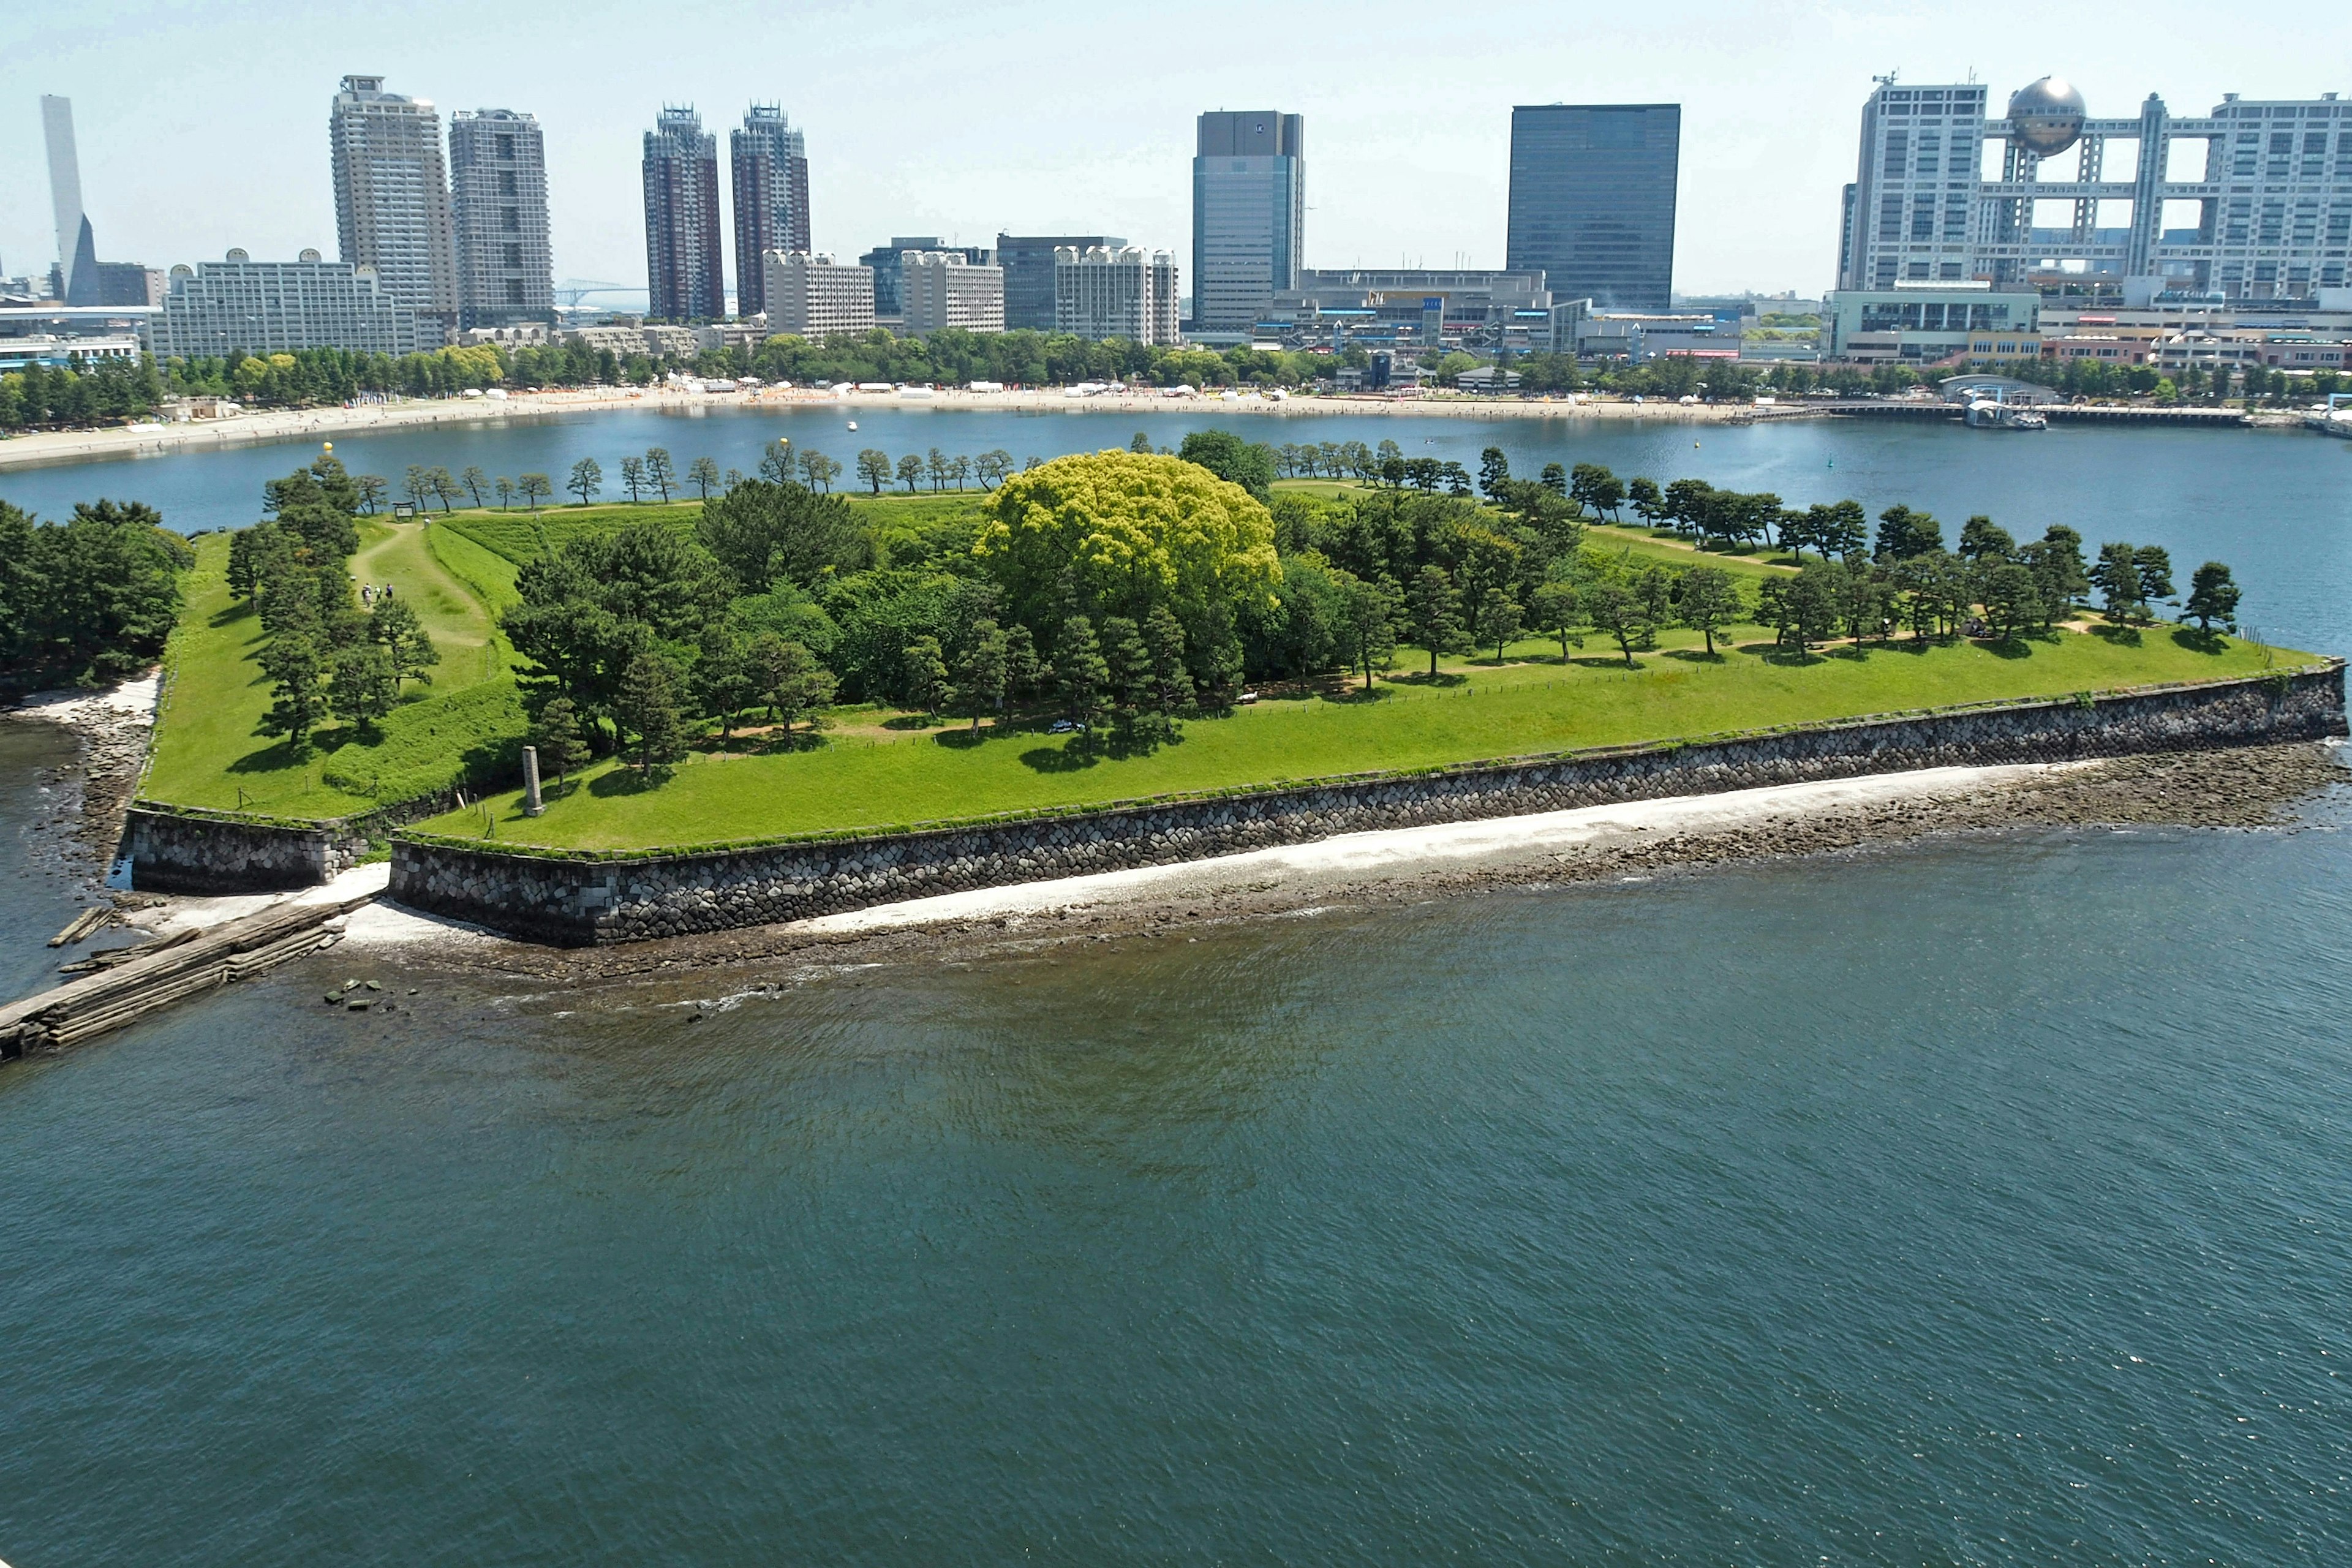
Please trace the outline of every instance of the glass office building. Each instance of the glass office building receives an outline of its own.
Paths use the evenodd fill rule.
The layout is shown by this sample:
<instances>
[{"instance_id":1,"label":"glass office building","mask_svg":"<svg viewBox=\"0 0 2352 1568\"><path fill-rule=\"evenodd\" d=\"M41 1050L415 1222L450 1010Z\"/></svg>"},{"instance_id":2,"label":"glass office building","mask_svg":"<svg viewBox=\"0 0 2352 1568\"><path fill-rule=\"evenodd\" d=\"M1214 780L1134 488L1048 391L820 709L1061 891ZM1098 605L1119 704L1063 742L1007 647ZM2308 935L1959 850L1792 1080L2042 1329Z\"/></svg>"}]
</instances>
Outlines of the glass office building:
<instances>
[{"instance_id":1,"label":"glass office building","mask_svg":"<svg viewBox=\"0 0 2352 1568\"><path fill-rule=\"evenodd\" d=\"M1541 269L1555 300L1591 299L1600 309L1661 312L1670 307L1678 174L1680 105L1576 105L1519 106L1513 112L1507 251L1509 270Z\"/></svg>"},{"instance_id":2,"label":"glass office building","mask_svg":"<svg viewBox=\"0 0 2352 1568\"><path fill-rule=\"evenodd\" d=\"M1299 115L1265 111L1213 111L1200 115L1193 177L1194 319L1197 328L1208 332L1249 333L1270 310L1275 293L1297 289L1302 267L1304 205L1303 118Z\"/></svg>"}]
</instances>

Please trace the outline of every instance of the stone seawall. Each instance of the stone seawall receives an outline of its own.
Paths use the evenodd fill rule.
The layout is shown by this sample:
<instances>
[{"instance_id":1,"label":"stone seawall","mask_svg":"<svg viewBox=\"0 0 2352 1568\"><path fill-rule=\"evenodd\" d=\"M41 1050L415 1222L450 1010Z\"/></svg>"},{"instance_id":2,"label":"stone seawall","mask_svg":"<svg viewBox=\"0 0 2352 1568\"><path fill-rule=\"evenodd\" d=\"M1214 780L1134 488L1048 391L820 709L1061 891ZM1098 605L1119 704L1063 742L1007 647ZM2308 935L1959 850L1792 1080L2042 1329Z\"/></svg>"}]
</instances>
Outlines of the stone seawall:
<instances>
[{"instance_id":1,"label":"stone seawall","mask_svg":"<svg viewBox=\"0 0 2352 1568\"><path fill-rule=\"evenodd\" d=\"M126 812L122 851L132 862L132 886L139 890L204 895L220 895L292 890L322 884L362 862L377 842L402 825L442 813L460 803L460 791L451 790L346 818L317 821L281 820L140 801Z\"/></svg>"},{"instance_id":2,"label":"stone seawall","mask_svg":"<svg viewBox=\"0 0 2352 1568\"><path fill-rule=\"evenodd\" d=\"M2303 674L1830 724L1685 744L1664 744L952 827L667 855L601 857L490 850L436 839L395 838L389 896L400 903L564 946L614 943L790 921L957 890L1196 859L1343 834L1929 767L2069 761L2165 751L2284 742L2346 734L2343 663Z\"/></svg>"}]
</instances>

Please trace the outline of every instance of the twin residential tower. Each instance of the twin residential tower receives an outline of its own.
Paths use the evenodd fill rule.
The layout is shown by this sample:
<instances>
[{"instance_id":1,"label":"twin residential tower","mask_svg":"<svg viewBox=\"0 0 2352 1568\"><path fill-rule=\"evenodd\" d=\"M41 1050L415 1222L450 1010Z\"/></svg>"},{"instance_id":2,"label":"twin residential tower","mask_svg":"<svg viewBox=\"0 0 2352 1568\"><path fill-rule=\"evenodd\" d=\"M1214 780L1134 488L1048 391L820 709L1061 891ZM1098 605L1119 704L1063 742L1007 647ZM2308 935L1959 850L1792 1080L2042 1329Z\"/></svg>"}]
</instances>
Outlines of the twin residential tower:
<instances>
[{"instance_id":1,"label":"twin residential tower","mask_svg":"<svg viewBox=\"0 0 2352 1568\"><path fill-rule=\"evenodd\" d=\"M719 319L727 314L717 142L691 107L665 108L644 141L643 178L651 316L678 321ZM768 310L765 258L772 250L797 255L810 250L808 163L803 132L791 126L780 106L753 104L730 137L737 313L749 316Z\"/></svg>"},{"instance_id":2,"label":"twin residential tower","mask_svg":"<svg viewBox=\"0 0 2352 1568\"><path fill-rule=\"evenodd\" d=\"M458 329L554 320L543 139L534 117L502 108L457 112L452 119L446 161L437 110L430 100L386 92L382 76L346 76L331 105L330 129L340 253L344 263L368 269L398 304L415 312L427 346L450 340Z\"/></svg>"}]
</instances>

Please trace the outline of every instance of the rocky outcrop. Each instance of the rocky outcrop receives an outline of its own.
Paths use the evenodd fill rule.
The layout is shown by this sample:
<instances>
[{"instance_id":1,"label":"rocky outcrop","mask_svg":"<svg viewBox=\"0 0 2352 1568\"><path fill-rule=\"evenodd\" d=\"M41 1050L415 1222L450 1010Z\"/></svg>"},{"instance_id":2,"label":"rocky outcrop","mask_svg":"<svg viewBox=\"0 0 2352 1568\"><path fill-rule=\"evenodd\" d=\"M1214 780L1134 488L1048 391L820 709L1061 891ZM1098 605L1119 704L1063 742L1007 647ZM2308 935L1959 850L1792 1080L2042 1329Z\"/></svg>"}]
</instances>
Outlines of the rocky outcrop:
<instances>
[{"instance_id":1,"label":"rocky outcrop","mask_svg":"<svg viewBox=\"0 0 2352 1568\"><path fill-rule=\"evenodd\" d=\"M1651 745L929 830L787 842L675 855L578 856L490 849L422 835L395 837L390 896L401 903L565 946L629 942L793 920L955 890L1194 859L1356 832L1938 766L2037 763L2315 739L2346 734L2343 661L2302 674L1877 718L1692 742Z\"/></svg>"}]
</instances>

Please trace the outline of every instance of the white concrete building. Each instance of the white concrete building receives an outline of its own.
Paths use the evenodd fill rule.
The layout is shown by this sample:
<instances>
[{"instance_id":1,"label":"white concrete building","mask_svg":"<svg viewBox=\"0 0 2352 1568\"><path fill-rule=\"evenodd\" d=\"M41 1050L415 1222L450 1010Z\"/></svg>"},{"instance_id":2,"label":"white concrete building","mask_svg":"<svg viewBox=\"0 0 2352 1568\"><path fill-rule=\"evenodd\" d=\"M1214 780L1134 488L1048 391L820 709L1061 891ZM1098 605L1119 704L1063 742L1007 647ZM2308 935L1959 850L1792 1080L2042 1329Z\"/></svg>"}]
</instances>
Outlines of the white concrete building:
<instances>
[{"instance_id":1,"label":"white concrete building","mask_svg":"<svg viewBox=\"0 0 2352 1568\"><path fill-rule=\"evenodd\" d=\"M232 249L223 262L173 267L169 289L150 327L151 348L156 359L220 357L237 348L253 354L328 348L394 356L442 346L438 326L422 342L417 314L398 301L372 268L322 260L313 249L293 262L256 262L241 249Z\"/></svg>"},{"instance_id":2,"label":"white concrete building","mask_svg":"<svg viewBox=\"0 0 2352 1568\"><path fill-rule=\"evenodd\" d=\"M900 300L906 333L923 336L950 327L977 332L998 332L1004 330L1004 273L999 264L975 264L962 252L910 250L900 253Z\"/></svg>"},{"instance_id":3,"label":"white concrete building","mask_svg":"<svg viewBox=\"0 0 2352 1568\"><path fill-rule=\"evenodd\" d=\"M523 321L551 322L554 320L547 183L542 133L533 116L502 108L454 113L449 129L449 173L461 314L466 327L509 326Z\"/></svg>"},{"instance_id":4,"label":"white concrete building","mask_svg":"<svg viewBox=\"0 0 2352 1568\"><path fill-rule=\"evenodd\" d=\"M384 92L381 76L345 76L331 110L331 146L341 258L350 266L372 268L385 290L418 316L432 347L439 347L459 325L458 277L452 214L438 117L433 102Z\"/></svg>"},{"instance_id":5,"label":"white concrete building","mask_svg":"<svg viewBox=\"0 0 2352 1568\"><path fill-rule=\"evenodd\" d=\"M1149 345L1173 345L1179 338L1178 268L1171 253L1132 247L1114 250L1098 247L1083 250L1062 247L1055 251L1055 331L1091 340L1123 338Z\"/></svg>"},{"instance_id":6,"label":"white concrete building","mask_svg":"<svg viewBox=\"0 0 2352 1568\"><path fill-rule=\"evenodd\" d=\"M870 267L839 264L831 253L767 251L763 266L769 327L773 333L819 339L835 333L863 333L875 326L874 275Z\"/></svg>"}]
</instances>

